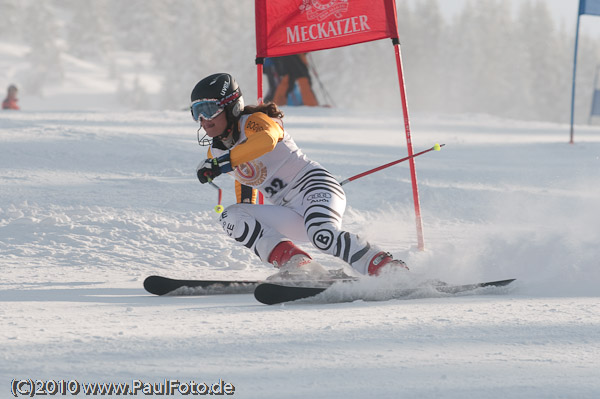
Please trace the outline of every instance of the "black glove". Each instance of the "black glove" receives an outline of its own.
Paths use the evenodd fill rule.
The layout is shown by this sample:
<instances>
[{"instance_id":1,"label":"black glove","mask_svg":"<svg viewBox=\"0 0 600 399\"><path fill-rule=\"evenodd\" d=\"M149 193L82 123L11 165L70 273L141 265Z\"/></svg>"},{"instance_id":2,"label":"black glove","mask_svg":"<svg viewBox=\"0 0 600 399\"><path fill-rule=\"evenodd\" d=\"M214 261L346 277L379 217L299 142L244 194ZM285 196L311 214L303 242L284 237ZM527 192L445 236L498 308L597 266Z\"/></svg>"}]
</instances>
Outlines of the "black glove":
<instances>
[{"instance_id":1,"label":"black glove","mask_svg":"<svg viewBox=\"0 0 600 399\"><path fill-rule=\"evenodd\" d=\"M233 169L230 162L230 155L228 151L226 154L220 157L216 158L210 158L206 159L199 164L197 168L197 176L200 182L203 184L215 178L221 174L231 172Z\"/></svg>"}]
</instances>

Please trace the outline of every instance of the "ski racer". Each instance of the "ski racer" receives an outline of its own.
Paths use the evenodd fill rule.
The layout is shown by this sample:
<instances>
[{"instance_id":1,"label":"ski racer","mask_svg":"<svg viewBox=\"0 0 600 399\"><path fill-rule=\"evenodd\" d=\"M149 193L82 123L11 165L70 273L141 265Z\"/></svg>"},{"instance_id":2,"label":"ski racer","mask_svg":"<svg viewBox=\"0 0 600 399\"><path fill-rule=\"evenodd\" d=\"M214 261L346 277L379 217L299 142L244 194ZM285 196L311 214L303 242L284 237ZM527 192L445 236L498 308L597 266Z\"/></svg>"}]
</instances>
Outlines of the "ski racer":
<instances>
[{"instance_id":1,"label":"ski racer","mask_svg":"<svg viewBox=\"0 0 600 399\"><path fill-rule=\"evenodd\" d=\"M206 133L202 138L198 135L200 145L209 146L208 155L197 167L197 178L204 184L224 173L229 173L235 177L237 204L229 206L222 212L219 221L225 232L237 242L253 251L263 262L267 262L278 268L302 268L314 263L308 253L296 246L293 242L308 242L321 251L339 258L363 275L378 275L384 266L408 269L403 261L393 259L391 254L371 244L357 235L342 229L342 219L346 205L345 193L336 179L318 163L306 157L283 126L283 113L273 102L252 106L245 106L240 88L232 76L226 73L218 73L208 76L197 83L191 94L191 112L194 119ZM272 205L256 205L258 189Z\"/></svg>"}]
</instances>

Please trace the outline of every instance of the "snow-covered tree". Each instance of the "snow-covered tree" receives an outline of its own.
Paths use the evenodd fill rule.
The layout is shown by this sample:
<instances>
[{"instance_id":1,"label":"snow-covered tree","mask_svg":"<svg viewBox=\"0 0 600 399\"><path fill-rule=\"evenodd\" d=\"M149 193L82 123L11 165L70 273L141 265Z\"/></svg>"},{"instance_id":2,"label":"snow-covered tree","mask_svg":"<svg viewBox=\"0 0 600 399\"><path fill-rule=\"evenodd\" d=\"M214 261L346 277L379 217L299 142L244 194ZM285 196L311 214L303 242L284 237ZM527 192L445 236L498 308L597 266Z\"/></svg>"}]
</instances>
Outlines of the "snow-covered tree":
<instances>
[{"instance_id":1,"label":"snow-covered tree","mask_svg":"<svg viewBox=\"0 0 600 399\"><path fill-rule=\"evenodd\" d=\"M46 2L35 2L26 7L26 17L23 23L26 29L23 29L24 40L30 47L30 51L27 58L30 63L31 68L23 79L23 87L25 92L36 94L42 93L44 85L50 80L55 82L63 79L63 71L60 57L61 51L58 45L59 32L59 28L52 5Z\"/></svg>"},{"instance_id":2,"label":"snow-covered tree","mask_svg":"<svg viewBox=\"0 0 600 399\"><path fill-rule=\"evenodd\" d=\"M115 48L114 37L108 14L108 9L114 4L106 0L97 0L90 2L73 2L71 10L72 12L72 17L68 24L65 26L69 51L73 55L88 60L104 62L108 63Z\"/></svg>"}]
</instances>

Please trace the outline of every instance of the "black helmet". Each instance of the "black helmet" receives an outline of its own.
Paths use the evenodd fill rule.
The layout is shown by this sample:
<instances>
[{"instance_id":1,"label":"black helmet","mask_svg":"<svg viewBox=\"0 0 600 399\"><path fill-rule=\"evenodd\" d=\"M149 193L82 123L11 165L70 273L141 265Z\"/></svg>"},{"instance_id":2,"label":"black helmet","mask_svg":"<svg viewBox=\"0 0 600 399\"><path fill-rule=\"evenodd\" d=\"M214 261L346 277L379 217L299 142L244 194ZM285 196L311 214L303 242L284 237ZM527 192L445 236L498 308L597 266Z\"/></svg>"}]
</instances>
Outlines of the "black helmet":
<instances>
[{"instance_id":1,"label":"black helmet","mask_svg":"<svg viewBox=\"0 0 600 399\"><path fill-rule=\"evenodd\" d=\"M192 91L191 95L192 109L192 115L196 121L200 115L194 113L193 105L204 100L215 100L218 106L225 109L229 126L238 119L244 108L244 103L241 91L237 83L231 75L226 73L218 73L209 76L198 82Z\"/></svg>"}]
</instances>

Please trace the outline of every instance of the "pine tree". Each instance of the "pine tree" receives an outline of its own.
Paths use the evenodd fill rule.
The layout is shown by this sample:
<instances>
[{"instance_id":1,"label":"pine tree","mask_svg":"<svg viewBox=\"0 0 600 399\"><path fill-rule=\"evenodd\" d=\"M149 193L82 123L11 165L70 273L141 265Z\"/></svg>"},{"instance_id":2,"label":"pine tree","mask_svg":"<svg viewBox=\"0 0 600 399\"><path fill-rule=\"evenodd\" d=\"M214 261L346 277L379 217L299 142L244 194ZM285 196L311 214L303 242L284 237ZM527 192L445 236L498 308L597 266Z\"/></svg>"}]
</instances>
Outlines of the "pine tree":
<instances>
[{"instance_id":1,"label":"pine tree","mask_svg":"<svg viewBox=\"0 0 600 399\"><path fill-rule=\"evenodd\" d=\"M24 24L27 28L23 30L24 34L24 39L30 47L30 51L27 56L27 60L30 62L31 68L28 72L23 84L24 91L31 94L41 94L46 83L49 81L57 82L62 80L63 76L63 71L60 57L61 53L56 40L59 36L59 29L55 18L55 14L51 4L44 2L36 2L27 6Z\"/></svg>"},{"instance_id":2,"label":"pine tree","mask_svg":"<svg viewBox=\"0 0 600 399\"><path fill-rule=\"evenodd\" d=\"M444 44L445 21L443 20L437 0L426 0L415 3L414 19L420 22L412 27L411 34L413 38L407 54L406 61L407 86L411 88L411 105L422 111L431 111L439 109L442 102L444 71L442 60Z\"/></svg>"},{"instance_id":3,"label":"pine tree","mask_svg":"<svg viewBox=\"0 0 600 399\"><path fill-rule=\"evenodd\" d=\"M111 55L115 50L115 45L113 33L108 15L109 6L113 5L106 0L96 0L92 2L74 2L72 6L73 15L70 22L66 26L67 39L70 53L75 56L92 61L102 61L107 63L112 58Z\"/></svg>"}]
</instances>

